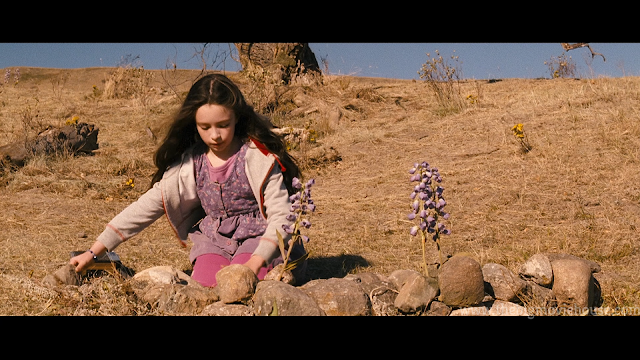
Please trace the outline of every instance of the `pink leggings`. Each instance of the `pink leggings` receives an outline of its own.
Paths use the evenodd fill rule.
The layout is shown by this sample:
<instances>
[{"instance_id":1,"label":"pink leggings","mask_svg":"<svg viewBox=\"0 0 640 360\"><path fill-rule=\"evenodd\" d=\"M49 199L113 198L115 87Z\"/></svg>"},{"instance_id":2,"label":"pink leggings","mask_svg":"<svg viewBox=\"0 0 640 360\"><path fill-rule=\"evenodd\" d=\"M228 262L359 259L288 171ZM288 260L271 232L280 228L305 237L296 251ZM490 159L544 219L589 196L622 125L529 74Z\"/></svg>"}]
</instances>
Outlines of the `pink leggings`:
<instances>
[{"instance_id":1,"label":"pink leggings","mask_svg":"<svg viewBox=\"0 0 640 360\"><path fill-rule=\"evenodd\" d=\"M252 253L242 253L234 256L234 258L230 261L221 255L213 254L205 254L198 256L193 267L192 275L191 277L205 287L212 287L217 285L216 274L223 267L233 264L243 264L250 259ZM268 271L272 270L272 264L266 267L262 267L258 274L258 279L263 280Z\"/></svg>"}]
</instances>

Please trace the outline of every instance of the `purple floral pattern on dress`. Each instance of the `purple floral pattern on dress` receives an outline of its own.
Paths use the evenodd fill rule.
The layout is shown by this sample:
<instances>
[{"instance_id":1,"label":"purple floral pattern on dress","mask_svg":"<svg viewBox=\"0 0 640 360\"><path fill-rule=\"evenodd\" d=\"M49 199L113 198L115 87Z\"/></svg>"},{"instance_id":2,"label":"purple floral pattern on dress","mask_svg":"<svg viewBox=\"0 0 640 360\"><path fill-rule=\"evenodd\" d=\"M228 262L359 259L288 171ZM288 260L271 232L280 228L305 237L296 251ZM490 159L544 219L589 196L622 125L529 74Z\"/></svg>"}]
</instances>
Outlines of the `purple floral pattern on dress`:
<instances>
[{"instance_id":1,"label":"purple floral pattern on dress","mask_svg":"<svg viewBox=\"0 0 640 360\"><path fill-rule=\"evenodd\" d=\"M190 256L192 263L197 256L206 253L216 253L229 258L233 256L238 248L245 240L258 238L263 235L267 227L267 223L260 213L260 206L254 195L245 172L245 155L249 145L244 144L239 151L233 165L233 169L227 179L222 183L212 181L209 172L210 165L206 155L207 151L205 146L200 147L194 152L197 192L206 215L199 225L199 230L193 231L191 238L194 244Z\"/></svg>"}]
</instances>

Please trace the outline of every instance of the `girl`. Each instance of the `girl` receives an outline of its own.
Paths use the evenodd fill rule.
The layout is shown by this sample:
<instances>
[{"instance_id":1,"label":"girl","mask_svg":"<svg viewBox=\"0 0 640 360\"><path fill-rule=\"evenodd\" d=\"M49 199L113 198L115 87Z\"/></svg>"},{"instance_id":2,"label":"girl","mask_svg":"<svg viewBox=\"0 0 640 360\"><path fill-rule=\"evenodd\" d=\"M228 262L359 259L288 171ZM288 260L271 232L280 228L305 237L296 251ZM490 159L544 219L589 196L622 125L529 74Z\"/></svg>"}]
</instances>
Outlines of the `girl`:
<instances>
[{"instance_id":1,"label":"girl","mask_svg":"<svg viewBox=\"0 0 640 360\"><path fill-rule=\"evenodd\" d=\"M155 154L155 164L158 169L152 179L150 189L109 222L90 249L69 261L80 273L106 250L110 251L151 224L165 213L183 247L187 238L191 239L190 261L193 265L192 278L204 286L216 286L215 274L223 267L232 264L242 264L249 267L261 280L272 267L281 262L276 231L283 235L286 244L291 237L281 229L283 224L292 225L286 218L290 210L289 196L295 192L292 186L292 179L299 176L299 169L294 160L287 152L282 140L270 130L271 123L258 115L245 99L237 86L224 75L210 74L198 80L191 88L173 122L166 137ZM292 249L292 260L303 255L306 250L299 244ZM295 275L298 279L305 274L306 262L296 269Z\"/></svg>"}]
</instances>

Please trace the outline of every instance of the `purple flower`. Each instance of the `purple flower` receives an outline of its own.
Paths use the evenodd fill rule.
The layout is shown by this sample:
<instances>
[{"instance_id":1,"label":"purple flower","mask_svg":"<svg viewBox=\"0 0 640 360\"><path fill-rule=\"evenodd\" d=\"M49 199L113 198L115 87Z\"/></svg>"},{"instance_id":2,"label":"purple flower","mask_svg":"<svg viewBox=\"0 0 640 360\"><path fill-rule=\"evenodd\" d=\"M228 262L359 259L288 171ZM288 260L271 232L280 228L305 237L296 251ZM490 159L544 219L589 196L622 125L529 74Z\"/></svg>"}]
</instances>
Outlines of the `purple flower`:
<instances>
[{"instance_id":1,"label":"purple flower","mask_svg":"<svg viewBox=\"0 0 640 360\"><path fill-rule=\"evenodd\" d=\"M286 219L289 221L293 221L297 220L297 215L293 213L289 213L291 214L287 215Z\"/></svg>"},{"instance_id":2,"label":"purple flower","mask_svg":"<svg viewBox=\"0 0 640 360\"><path fill-rule=\"evenodd\" d=\"M298 192L294 194L289 197L290 202L293 203L297 200L300 200L301 196L299 192Z\"/></svg>"},{"instance_id":3,"label":"purple flower","mask_svg":"<svg viewBox=\"0 0 640 360\"><path fill-rule=\"evenodd\" d=\"M314 212L316 207L314 204L308 204L307 207L307 209L311 211L312 212Z\"/></svg>"},{"instance_id":4,"label":"purple flower","mask_svg":"<svg viewBox=\"0 0 640 360\"><path fill-rule=\"evenodd\" d=\"M412 236L416 236L418 231L418 226L414 226L410 229L410 233Z\"/></svg>"},{"instance_id":5,"label":"purple flower","mask_svg":"<svg viewBox=\"0 0 640 360\"><path fill-rule=\"evenodd\" d=\"M414 220L416 216L416 213L412 213L414 212L411 213L407 215L409 216L407 216L409 220Z\"/></svg>"},{"instance_id":6,"label":"purple flower","mask_svg":"<svg viewBox=\"0 0 640 360\"><path fill-rule=\"evenodd\" d=\"M430 216L427 217L426 220L430 227L433 227L435 225L435 221L434 217L430 215Z\"/></svg>"},{"instance_id":7,"label":"purple flower","mask_svg":"<svg viewBox=\"0 0 640 360\"><path fill-rule=\"evenodd\" d=\"M296 189L301 189L302 185L300 181L297 177L294 177L292 180L292 186Z\"/></svg>"},{"instance_id":8,"label":"purple flower","mask_svg":"<svg viewBox=\"0 0 640 360\"><path fill-rule=\"evenodd\" d=\"M301 235L301 238L302 240L305 244L309 242L309 237L304 235Z\"/></svg>"},{"instance_id":9,"label":"purple flower","mask_svg":"<svg viewBox=\"0 0 640 360\"><path fill-rule=\"evenodd\" d=\"M305 219L301 221L301 225L306 228L307 228L307 229L311 227L311 222L306 219Z\"/></svg>"},{"instance_id":10,"label":"purple flower","mask_svg":"<svg viewBox=\"0 0 640 360\"><path fill-rule=\"evenodd\" d=\"M288 234L293 234L293 229L290 225L286 224L283 224L282 227L284 231Z\"/></svg>"},{"instance_id":11,"label":"purple flower","mask_svg":"<svg viewBox=\"0 0 640 360\"><path fill-rule=\"evenodd\" d=\"M305 186L306 186L307 189L311 187L315 184L315 179L311 178L313 179L308 180Z\"/></svg>"}]
</instances>

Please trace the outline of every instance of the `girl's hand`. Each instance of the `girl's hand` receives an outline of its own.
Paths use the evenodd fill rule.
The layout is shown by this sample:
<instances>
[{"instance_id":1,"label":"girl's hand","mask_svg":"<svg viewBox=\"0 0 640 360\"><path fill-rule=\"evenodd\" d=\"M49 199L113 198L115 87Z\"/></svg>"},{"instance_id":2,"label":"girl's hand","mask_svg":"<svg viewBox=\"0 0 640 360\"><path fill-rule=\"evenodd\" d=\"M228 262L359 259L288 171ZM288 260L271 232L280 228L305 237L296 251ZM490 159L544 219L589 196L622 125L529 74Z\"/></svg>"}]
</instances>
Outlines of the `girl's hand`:
<instances>
[{"instance_id":1,"label":"girl's hand","mask_svg":"<svg viewBox=\"0 0 640 360\"><path fill-rule=\"evenodd\" d=\"M93 254L89 251L87 251L70 259L70 264L76 266L75 271L79 273L84 271L89 265L93 263ZM90 250L97 256L99 256L108 250L101 242L97 241L91 246Z\"/></svg>"},{"instance_id":2,"label":"girl's hand","mask_svg":"<svg viewBox=\"0 0 640 360\"><path fill-rule=\"evenodd\" d=\"M243 265L248 267L257 275L262 267L264 266L265 262L265 261L262 257L257 255L253 255L248 261L243 264Z\"/></svg>"},{"instance_id":3,"label":"girl's hand","mask_svg":"<svg viewBox=\"0 0 640 360\"><path fill-rule=\"evenodd\" d=\"M89 265L93 263L93 255L88 251L87 251L70 259L70 264L76 266L75 270L78 274L79 273L83 272Z\"/></svg>"}]
</instances>

